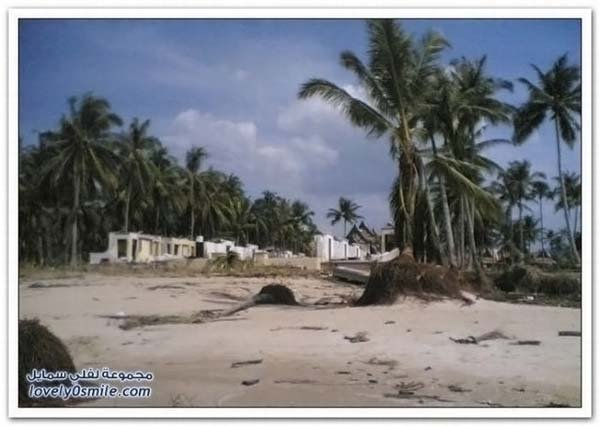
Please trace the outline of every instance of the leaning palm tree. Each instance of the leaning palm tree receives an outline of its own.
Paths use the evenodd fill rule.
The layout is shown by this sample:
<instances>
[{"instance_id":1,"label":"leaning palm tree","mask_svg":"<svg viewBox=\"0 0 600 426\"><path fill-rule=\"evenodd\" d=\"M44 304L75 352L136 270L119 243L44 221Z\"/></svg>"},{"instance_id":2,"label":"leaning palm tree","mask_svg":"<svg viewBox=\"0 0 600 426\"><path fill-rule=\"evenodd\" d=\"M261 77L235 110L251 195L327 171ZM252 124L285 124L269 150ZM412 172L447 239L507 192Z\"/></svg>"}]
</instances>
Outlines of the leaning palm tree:
<instances>
[{"instance_id":1,"label":"leaning palm tree","mask_svg":"<svg viewBox=\"0 0 600 426\"><path fill-rule=\"evenodd\" d=\"M552 199L553 194L545 180L537 180L532 183L532 196L537 200L539 209L540 235L540 240L542 256L546 257L546 253L544 241L544 236L543 207L543 199Z\"/></svg>"},{"instance_id":2,"label":"leaning palm tree","mask_svg":"<svg viewBox=\"0 0 600 426\"><path fill-rule=\"evenodd\" d=\"M334 225L340 221L343 221L344 229L344 238L346 238L347 230L347 223L354 224L359 219L363 217L357 213L357 210L362 207L353 201L344 197L340 197L338 201L338 208L330 208L326 216L329 219L331 219L331 225Z\"/></svg>"},{"instance_id":3,"label":"leaning palm tree","mask_svg":"<svg viewBox=\"0 0 600 426\"><path fill-rule=\"evenodd\" d=\"M186 168L188 173L189 195L188 203L190 212L190 239L194 240L195 211L196 207L195 202L195 188L198 181L198 173L200 170L203 160L207 157L207 153L203 147L194 147L189 150L186 155Z\"/></svg>"},{"instance_id":4,"label":"leaning palm tree","mask_svg":"<svg viewBox=\"0 0 600 426\"><path fill-rule=\"evenodd\" d=\"M58 131L52 132L48 139L51 146L49 150L50 155L42 174L51 178L53 183L57 185L62 183L72 187L72 206L70 214L71 239L70 244L71 253L70 258L71 265L75 266L78 262L78 242L79 220L82 203L81 197L83 188L96 186L96 183L113 186L114 182L113 170L118 162L118 158L106 144L111 137L109 132L113 126L122 124L121 119L111 111L110 104L105 99L94 96L88 93L78 98L74 97L68 98L69 114L61 118Z\"/></svg>"},{"instance_id":5,"label":"leaning palm tree","mask_svg":"<svg viewBox=\"0 0 600 426\"><path fill-rule=\"evenodd\" d=\"M561 161L561 139L569 148L573 147L580 127L576 117L581 114L581 95L580 68L575 65L568 65L566 54L557 59L548 71L543 72L537 66L533 65L538 81L536 85L524 77L518 80L526 86L529 93L529 97L526 103L519 108L514 121L514 138L516 142L523 143L548 117L554 122L557 154L557 166L560 183L565 223L572 254L576 261L580 263L580 257L576 246L568 212L569 208Z\"/></svg>"},{"instance_id":6,"label":"leaning palm tree","mask_svg":"<svg viewBox=\"0 0 600 426\"><path fill-rule=\"evenodd\" d=\"M130 220L130 210L132 198L132 194L135 190L136 197L143 196L146 192L148 183L152 181L153 172L152 163L149 158L150 150L154 145L158 143L157 139L147 134L150 123L150 119L140 123L139 118L134 118L127 133L122 138L123 175L125 187L124 228L124 232L128 233Z\"/></svg>"},{"instance_id":7,"label":"leaning palm tree","mask_svg":"<svg viewBox=\"0 0 600 426\"><path fill-rule=\"evenodd\" d=\"M398 189L401 220L396 223L396 235L402 249L412 249L413 239L414 216L419 182L417 154L413 139L419 112L425 102L425 93L423 89L429 85L436 70L436 63L441 52L448 44L444 38L433 32L428 32L420 42L416 42L398 23L392 20L369 20L367 24L368 34L368 63L363 63L353 52L347 51L341 53L341 64L358 78L365 99L353 96L341 87L330 81L318 78L313 78L302 85L299 92L300 99L319 97L342 111L355 126L365 129L368 135L377 138L385 136L389 139L391 147L390 151L396 161L401 184Z\"/></svg>"}]
</instances>

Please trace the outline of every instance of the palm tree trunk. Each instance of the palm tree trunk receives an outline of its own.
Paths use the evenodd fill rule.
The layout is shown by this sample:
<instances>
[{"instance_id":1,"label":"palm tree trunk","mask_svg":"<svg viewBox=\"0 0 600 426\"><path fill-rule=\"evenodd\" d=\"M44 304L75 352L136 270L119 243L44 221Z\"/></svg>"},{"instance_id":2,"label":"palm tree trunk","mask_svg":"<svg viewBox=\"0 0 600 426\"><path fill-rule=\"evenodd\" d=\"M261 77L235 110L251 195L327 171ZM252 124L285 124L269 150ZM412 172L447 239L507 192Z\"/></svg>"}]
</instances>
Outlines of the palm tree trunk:
<instances>
[{"instance_id":1,"label":"palm tree trunk","mask_svg":"<svg viewBox=\"0 0 600 426\"><path fill-rule=\"evenodd\" d=\"M160 207L158 206L156 206L155 220L154 231L155 229L155 234L159 235L159 229L160 211Z\"/></svg>"},{"instance_id":2,"label":"palm tree trunk","mask_svg":"<svg viewBox=\"0 0 600 426\"><path fill-rule=\"evenodd\" d=\"M194 241L194 223L195 219L194 214L194 178L193 174L190 174L190 180L191 178L190 185L190 239Z\"/></svg>"},{"instance_id":3,"label":"palm tree trunk","mask_svg":"<svg viewBox=\"0 0 600 426\"><path fill-rule=\"evenodd\" d=\"M449 206L446 185L445 176L439 174L438 178L441 198L445 231L447 244L447 249L450 266L455 267L457 266L455 252L456 250ZM433 135L430 139L434 158L437 158L437 149Z\"/></svg>"},{"instance_id":4,"label":"palm tree trunk","mask_svg":"<svg viewBox=\"0 0 600 426\"><path fill-rule=\"evenodd\" d=\"M80 175L76 170L74 178L74 187L72 219L71 236L71 261L70 263L72 267L76 266L78 262L78 216L80 205Z\"/></svg>"},{"instance_id":5,"label":"palm tree trunk","mask_svg":"<svg viewBox=\"0 0 600 426\"><path fill-rule=\"evenodd\" d=\"M525 254L524 237L523 227L522 214L522 200L519 200L519 229L520 249L523 254Z\"/></svg>"},{"instance_id":6,"label":"palm tree trunk","mask_svg":"<svg viewBox=\"0 0 600 426\"><path fill-rule=\"evenodd\" d=\"M561 193L563 204L563 208L566 226L570 245L572 253L576 261L580 264L581 260L579 254L577 250L572 230L570 224L569 213L568 215L569 209L566 188L564 178L562 171L562 165L560 145L560 136L559 131L558 122L555 118L555 126L557 149L557 161L559 177L561 185Z\"/></svg>"},{"instance_id":7,"label":"palm tree trunk","mask_svg":"<svg viewBox=\"0 0 600 426\"><path fill-rule=\"evenodd\" d=\"M432 242L439 256L441 261L444 266L448 266L448 258L442 249L441 241L440 240L439 229L436 222L435 217L431 195L430 188L421 163L420 162L419 172L421 176L421 183L424 190L429 218L431 237L432 235Z\"/></svg>"},{"instance_id":8,"label":"palm tree trunk","mask_svg":"<svg viewBox=\"0 0 600 426\"><path fill-rule=\"evenodd\" d=\"M460 198L459 207L458 234L459 238L459 267L463 268L465 261L465 231L464 233L465 223L464 199L461 194Z\"/></svg>"},{"instance_id":9,"label":"palm tree trunk","mask_svg":"<svg viewBox=\"0 0 600 426\"><path fill-rule=\"evenodd\" d=\"M540 234L541 245L542 253L542 257L546 256L544 244L544 232L543 215L542 202L542 198L540 195L539 200L540 220L541 231Z\"/></svg>"},{"instance_id":10,"label":"palm tree trunk","mask_svg":"<svg viewBox=\"0 0 600 426\"><path fill-rule=\"evenodd\" d=\"M131 199L131 183L128 183L125 208L124 217L124 232L128 234L129 222L130 201Z\"/></svg>"},{"instance_id":11,"label":"palm tree trunk","mask_svg":"<svg viewBox=\"0 0 600 426\"><path fill-rule=\"evenodd\" d=\"M578 224L579 212L579 208L577 205L574 210L574 222L573 229L574 237L576 236L577 232Z\"/></svg>"},{"instance_id":12,"label":"palm tree trunk","mask_svg":"<svg viewBox=\"0 0 600 426\"><path fill-rule=\"evenodd\" d=\"M347 234L346 231L347 227L347 223L345 219L344 218L343 224L344 222L344 231L343 238L345 239Z\"/></svg>"},{"instance_id":13,"label":"palm tree trunk","mask_svg":"<svg viewBox=\"0 0 600 426\"><path fill-rule=\"evenodd\" d=\"M481 271L481 267L477 253L476 243L475 239L474 228L474 206L469 200L466 204L467 208L467 225L469 244L470 254L470 258L473 265L476 271L479 272Z\"/></svg>"}]
</instances>

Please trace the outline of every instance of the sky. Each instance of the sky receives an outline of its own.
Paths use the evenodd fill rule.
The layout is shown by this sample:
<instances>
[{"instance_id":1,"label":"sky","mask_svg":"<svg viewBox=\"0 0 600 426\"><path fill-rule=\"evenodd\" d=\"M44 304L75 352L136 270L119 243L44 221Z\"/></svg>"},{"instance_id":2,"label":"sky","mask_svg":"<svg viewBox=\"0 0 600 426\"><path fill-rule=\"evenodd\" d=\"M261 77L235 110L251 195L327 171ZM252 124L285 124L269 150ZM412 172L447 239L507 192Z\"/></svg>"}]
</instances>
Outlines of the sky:
<instances>
[{"instance_id":1,"label":"sky","mask_svg":"<svg viewBox=\"0 0 600 426\"><path fill-rule=\"evenodd\" d=\"M342 225L331 226L325 216L328 209L336 206L339 196L350 198L363 207L359 211L369 226L378 229L390 220L387 198L396 169L389 155L388 140L368 138L362 130L352 127L341 113L318 99L297 100L299 85L312 77L327 78L356 95L361 95L357 80L338 63L341 51L351 50L366 61L366 26L363 20L20 20L19 37L19 130L25 144L37 143L37 133L54 128L67 109L67 97L92 92L109 100L114 111L128 123L133 117L152 120L150 129L182 164L186 151L193 146L204 146L209 155L206 165L240 176L249 195L256 199L264 189L274 191L285 197L307 201L315 214L314 219L322 232L341 235ZM501 94L500 98L517 106L525 101L527 94L516 78L536 79L531 64L547 69L558 56L567 52L570 62L580 64L580 22L576 20L512 20L400 20L405 29L416 37L432 29L442 34L452 45L442 56L443 65L460 56L472 59L487 55L487 70L491 75L516 82L514 92ZM552 123L546 123L521 146L492 147L485 153L504 167L512 160L530 160L532 169L556 177L556 146ZM580 146L578 142L571 151L563 144L563 170L580 172ZM555 213L552 201L543 204L545 227L557 229L563 226L563 214ZM483 139L512 137L510 127L487 127ZM537 217L538 206L531 204L532 212Z\"/></svg>"}]
</instances>

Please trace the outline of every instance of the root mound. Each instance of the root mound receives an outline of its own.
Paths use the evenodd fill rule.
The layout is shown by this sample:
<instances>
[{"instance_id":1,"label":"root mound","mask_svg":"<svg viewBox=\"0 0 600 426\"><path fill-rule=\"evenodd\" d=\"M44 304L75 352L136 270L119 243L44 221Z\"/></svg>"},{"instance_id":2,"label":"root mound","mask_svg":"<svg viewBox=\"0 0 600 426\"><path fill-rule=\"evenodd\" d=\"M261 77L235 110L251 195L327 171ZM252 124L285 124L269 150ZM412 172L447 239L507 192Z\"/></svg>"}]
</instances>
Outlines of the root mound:
<instances>
[{"instance_id":1,"label":"root mound","mask_svg":"<svg viewBox=\"0 0 600 426\"><path fill-rule=\"evenodd\" d=\"M63 371L70 372L75 372L75 367L71 356L67 348L59 338L52 333L44 326L40 324L38 319L25 320L19 320L19 355L18 353L19 361L18 367L19 371L19 406L24 407L38 405L43 405L48 406L53 405L58 400L49 400L33 399L28 396L28 390L29 384L26 379L26 375L34 369L45 369L49 372ZM62 382L54 381L50 382L37 383L41 386L59 386Z\"/></svg>"},{"instance_id":2,"label":"root mound","mask_svg":"<svg viewBox=\"0 0 600 426\"><path fill-rule=\"evenodd\" d=\"M399 296L413 296L430 300L437 297L448 297L460 299L464 299L461 290L460 278L457 272L446 267L427 264L419 264L410 256L401 256L391 261L377 264L373 267L365 289L361 297L355 302L355 306L362 306L394 303Z\"/></svg>"},{"instance_id":3,"label":"root mound","mask_svg":"<svg viewBox=\"0 0 600 426\"><path fill-rule=\"evenodd\" d=\"M255 304L271 304L294 305L298 305L294 295L291 289L284 285L280 284L270 284L261 288L260 292L255 296Z\"/></svg>"}]
</instances>

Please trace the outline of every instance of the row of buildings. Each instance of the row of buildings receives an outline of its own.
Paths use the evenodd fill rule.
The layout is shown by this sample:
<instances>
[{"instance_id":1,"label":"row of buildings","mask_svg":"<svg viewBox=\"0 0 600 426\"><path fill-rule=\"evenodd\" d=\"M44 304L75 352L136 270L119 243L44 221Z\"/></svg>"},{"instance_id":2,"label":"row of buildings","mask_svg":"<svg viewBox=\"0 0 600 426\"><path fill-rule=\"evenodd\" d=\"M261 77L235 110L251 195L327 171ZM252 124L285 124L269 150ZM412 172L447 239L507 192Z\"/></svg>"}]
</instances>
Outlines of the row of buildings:
<instances>
[{"instance_id":1,"label":"row of buildings","mask_svg":"<svg viewBox=\"0 0 600 426\"><path fill-rule=\"evenodd\" d=\"M197 237L195 241L190 239L166 237L134 232L110 232L108 238L108 247L106 251L90 253L90 263L95 264L119 262L126 263L144 263L182 258L205 258L209 259L232 252L237 253L240 259L245 260L255 259L259 257L281 257L304 256L303 254L294 254L288 251L270 251L260 250L257 245L248 244L244 246L236 246L233 241L225 240L204 241L202 236ZM376 254L382 253L393 248L390 244L393 239L393 227L382 228L382 233L378 234L362 222L358 225L354 225L348 234L346 239L339 239L330 235L316 235L314 241L314 255L323 261L346 259L364 259Z\"/></svg>"}]
</instances>

